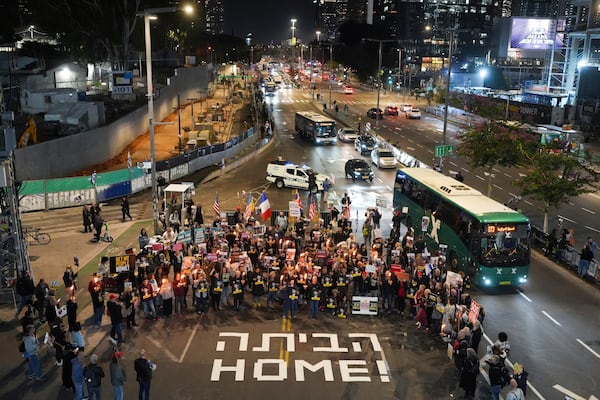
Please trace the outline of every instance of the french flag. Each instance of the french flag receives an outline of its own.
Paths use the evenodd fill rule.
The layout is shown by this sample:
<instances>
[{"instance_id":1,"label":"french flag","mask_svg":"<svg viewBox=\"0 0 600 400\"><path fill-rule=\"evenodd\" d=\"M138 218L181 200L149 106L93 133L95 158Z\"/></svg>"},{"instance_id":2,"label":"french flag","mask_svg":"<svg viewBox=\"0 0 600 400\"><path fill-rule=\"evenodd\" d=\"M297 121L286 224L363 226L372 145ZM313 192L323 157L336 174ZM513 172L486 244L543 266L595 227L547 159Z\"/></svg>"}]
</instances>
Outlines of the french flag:
<instances>
[{"instance_id":1,"label":"french flag","mask_svg":"<svg viewBox=\"0 0 600 400\"><path fill-rule=\"evenodd\" d=\"M272 214L272 212L270 204L265 192L263 191L258 201L259 208L261 212L261 216L263 220L264 221L265 221L271 218Z\"/></svg>"}]
</instances>

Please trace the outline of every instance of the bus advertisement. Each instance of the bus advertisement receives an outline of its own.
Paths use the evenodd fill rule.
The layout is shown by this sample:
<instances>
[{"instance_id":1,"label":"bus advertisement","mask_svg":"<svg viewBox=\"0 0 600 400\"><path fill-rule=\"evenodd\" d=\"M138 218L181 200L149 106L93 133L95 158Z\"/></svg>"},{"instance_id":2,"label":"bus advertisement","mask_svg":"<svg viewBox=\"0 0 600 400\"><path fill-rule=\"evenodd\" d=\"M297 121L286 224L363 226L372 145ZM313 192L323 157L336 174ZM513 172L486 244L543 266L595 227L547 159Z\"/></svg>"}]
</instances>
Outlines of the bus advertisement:
<instances>
[{"instance_id":1,"label":"bus advertisement","mask_svg":"<svg viewBox=\"0 0 600 400\"><path fill-rule=\"evenodd\" d=\"M335 144L337 140L336 131L336 123L334 120L320 114L314 112L304 111L295 113L295 130L302 137L310 141L315 144Z\"/></svg>"},{"instance_id":2,"label":"bus advertisement","mask_svg":"<svg viewBox=\"0 0 600 400\"><path fill-rule=\"evenodd\" d=\"M421 236L429 252L444 257L447 269L467 275L471 282L481 287L518 286L527 283L530 259L530 226L528 218L522 214L484 195L480 192L452 178L427 168L403 168L397 170L393 194L393 208L404 213L406 225L415 229L415 241Z\"/></svg>"}]
</instances>

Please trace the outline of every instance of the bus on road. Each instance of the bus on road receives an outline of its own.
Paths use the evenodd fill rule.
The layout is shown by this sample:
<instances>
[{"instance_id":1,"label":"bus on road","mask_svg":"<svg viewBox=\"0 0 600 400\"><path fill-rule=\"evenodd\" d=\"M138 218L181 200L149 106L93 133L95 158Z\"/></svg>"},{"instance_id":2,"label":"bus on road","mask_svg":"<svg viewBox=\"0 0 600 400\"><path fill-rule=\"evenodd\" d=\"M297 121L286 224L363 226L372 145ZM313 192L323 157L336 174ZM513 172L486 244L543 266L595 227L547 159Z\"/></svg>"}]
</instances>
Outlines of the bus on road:
<instances>
[{"instance_id":1,"label":"bus on road","mask_svg":"<svg viewBox=\"0 0 600 400\"><path fill-rule=\"evenodd\" d=\"M303 111L295 113L295 130L304 138L309 140L315 144L335 144L337 140L336 131L336 122L332 119L318 113L307 111Z\"/></svg>"},{"instance_id":2,"label":"bus on road","mask_svg":"<svg viewBox=\"0 0 600 400\"><path fill-rule=\"evenodd\" d=\"M508 286L518 286L527 283L530 259L530 226L528 218L519 212L489 198L478 191L454 179L430 169L422 168L403 168L397 170L393 194L393 202L394 210L402 212L406 217L405 223L415 230L415 241L421 234L431 255L438 251L440 255L445 255L448 269L468 275L471 282L483 287Z\"/></svg>"}]
</instances>

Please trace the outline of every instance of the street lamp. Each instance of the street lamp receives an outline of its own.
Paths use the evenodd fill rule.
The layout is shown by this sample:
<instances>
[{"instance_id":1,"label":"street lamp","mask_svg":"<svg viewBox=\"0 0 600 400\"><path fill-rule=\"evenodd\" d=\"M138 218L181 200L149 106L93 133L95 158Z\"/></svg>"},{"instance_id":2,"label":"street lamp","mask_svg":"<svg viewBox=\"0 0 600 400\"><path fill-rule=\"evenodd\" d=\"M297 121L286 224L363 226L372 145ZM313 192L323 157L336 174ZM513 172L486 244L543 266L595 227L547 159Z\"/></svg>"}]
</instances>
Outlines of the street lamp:
<instances>
[{"instance_id":1,"label":"street lamp","mask_svg":"<svg viewBox=\"0 0 600 400\"><path fill-rule=\"evenodd\" d=\"M297 21L295 18L293 18L290 20L292 25L291 28L291 43L290 41L291 48L292 64L292 68L293 70L294 56L294 51L296 40L295 35L295 31L296 27L295 25Z\"/></svg>"},{"instance_id":2,"label":"street lamp","mask_svg":"<svg viewBox=\"0 0 600 400\"><path fill-rule=\"evenodd\" d=\"M398 53L398 67L397 82L398 86L400 83L400 74L402 69L401 66L401 58L402 50L399 48L397 49ZM398 93L400 97L400 87L397 89L399 89Z\"/></svg>"},{"instance_id":3,"label":"street lamp","mask_svg":"<svg viewBox=\"0 0 600 400\"><path fill-rule=\"evenodd\" d=\"M382 56L382 44L385 42L393 42L393 40L382 40L366 38L365 40L379 43L378 52L378 61L377 80L378 88L377 92L376 115L376 127L378 127L381 116L379 112L380 106L380 102L381 80Z\"/></svg>"},{"instance_id":4,"label":"street lamp","mask_svg":"<svg viewBox=\"0 0 600 400\"><path fill-rule=\"evenodd\" d=\"M166 7L162 8L153 8L144 10L140 15L144 18L145 45L146 57L146 69L148 108L149 131L150 139L151 167L152 201L153 205L153 224L154 234L158 234L158 196L157 191L156 168L155 133L154 125L157 124L154 120L153 84L152 67L151 41L150 20L157 19L156 14L167 13L172 13L180 10L176 7ZM193 12L192 6L186 6L182 9L188 14Z\"/></svg>"}]
</instances>

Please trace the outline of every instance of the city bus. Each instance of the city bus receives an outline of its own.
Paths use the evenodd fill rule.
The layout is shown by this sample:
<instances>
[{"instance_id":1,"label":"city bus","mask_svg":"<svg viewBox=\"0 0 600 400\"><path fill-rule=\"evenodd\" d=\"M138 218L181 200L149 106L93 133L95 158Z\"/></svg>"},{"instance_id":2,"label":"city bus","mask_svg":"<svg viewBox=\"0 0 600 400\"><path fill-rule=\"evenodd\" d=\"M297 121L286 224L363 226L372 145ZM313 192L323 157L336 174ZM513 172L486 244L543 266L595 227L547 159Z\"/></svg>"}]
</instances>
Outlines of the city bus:
<instances>
[{"instance_id":1,"label":"city bus","mask_svg":"<svg viewBox=\"0 0 600 400\"><path fill-rule=\"evenodd\" d=\"M332 119L318 113L307 111L301 111L295 113L295 130L302 137L316 144L335 144L337 140L336 131L336 122Z\"/></svg>"},{"instance_id":2,"label":"city bus","mask_svg":"<svg viewBox=\"0 0 600 400\"><path fill-rule=\"evenodd\" d=\"M509 286L518 286L527 283L530 258L530 226L528 218L522 214L484 195L480 192L452 178L428 168L400 168L396 174L393 195L393 206L395 211L400 211L406 218L405 223L415 230L415 241L422 235L430 254L439 251L440 255L445 255L448 269L468 275L472 283L484 287Z\"/></svg>"}]
</instances>

